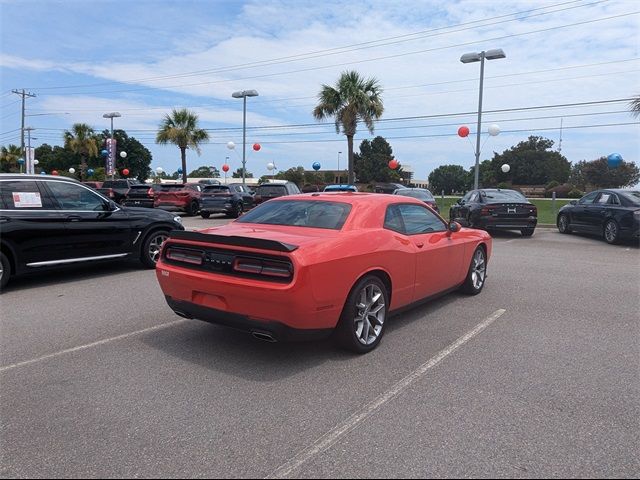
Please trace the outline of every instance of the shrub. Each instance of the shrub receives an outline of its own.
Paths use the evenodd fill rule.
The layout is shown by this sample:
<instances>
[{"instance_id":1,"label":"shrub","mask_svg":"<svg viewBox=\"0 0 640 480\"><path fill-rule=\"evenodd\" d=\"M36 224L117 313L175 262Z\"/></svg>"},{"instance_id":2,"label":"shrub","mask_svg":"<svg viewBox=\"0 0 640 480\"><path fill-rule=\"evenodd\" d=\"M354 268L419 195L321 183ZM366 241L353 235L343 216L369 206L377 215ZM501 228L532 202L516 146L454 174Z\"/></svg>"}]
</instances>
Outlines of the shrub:
<instances>
[{"instance_id":1,"label":"shrub","mask_svg":"<svg viewBox=\"0 0 640 480\"><path fill-rule=\"evenodd\" d=\"M545 186L545 190L550 190L560 185L561 184L557 181L554 180L550 182Z\"/></svg>"},{"instance_id":2,"label":"shrub","mask_svg":"<svg viewBox=\"0 0 640 480\"><path fill-rule=\"evenodd\" d=\"M504 182L499 182L497 186L498 189L510 189L510 185L508 183Z\"/></svg>"},{"instance_id":3,"label":"shrub","mask_svg":"<svg viewBox=\"0 0 640 480\"><path fill-rule=\"evenodd\" d=\"M568 197L571 198L581 198L584 194L584 192L583 192L578 189L574 188L568 193Z\"/></svg>"}]
</instances>

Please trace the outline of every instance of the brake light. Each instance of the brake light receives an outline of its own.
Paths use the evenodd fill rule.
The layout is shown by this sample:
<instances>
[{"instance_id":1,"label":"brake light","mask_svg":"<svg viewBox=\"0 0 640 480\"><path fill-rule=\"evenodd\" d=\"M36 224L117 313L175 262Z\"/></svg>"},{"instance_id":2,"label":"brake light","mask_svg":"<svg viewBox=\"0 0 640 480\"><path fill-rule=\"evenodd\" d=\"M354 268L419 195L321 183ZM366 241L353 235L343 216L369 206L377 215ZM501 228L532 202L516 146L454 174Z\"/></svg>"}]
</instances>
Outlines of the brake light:
<instances>
[{"instance_id":1,"label":"brake light","mask_svg":"<svg viewBox=\"0 0 640 480\"><path fill-rule=\"evenodd\" d=\"M235 259L233 265L233 270L237 272L281 278L290 278L292 274L292 265L287 262L263 259L249 258L240 257Z\"/></svg>"},{"instance_id":2,"label":"brake light","mask_svg":"<svg viewBox=\"0 0 640 480\"><path fill-rule=\"evenodd\" d=\"M170 260L197 265L203 265L203 256L201 252L196 252L179 248L169 247L166 253L165 257Z\"/></svg>"},{"instance_id":3,"label":"brake light","mask_svg":"<svg viewBox=\"0 0 640 480\"><path fill-rule=\"evenodd\" d=\"M154 192L152 188L149 188L147 192L148 197L153 198L154 194Z\"/></svg>"}]
</instances>

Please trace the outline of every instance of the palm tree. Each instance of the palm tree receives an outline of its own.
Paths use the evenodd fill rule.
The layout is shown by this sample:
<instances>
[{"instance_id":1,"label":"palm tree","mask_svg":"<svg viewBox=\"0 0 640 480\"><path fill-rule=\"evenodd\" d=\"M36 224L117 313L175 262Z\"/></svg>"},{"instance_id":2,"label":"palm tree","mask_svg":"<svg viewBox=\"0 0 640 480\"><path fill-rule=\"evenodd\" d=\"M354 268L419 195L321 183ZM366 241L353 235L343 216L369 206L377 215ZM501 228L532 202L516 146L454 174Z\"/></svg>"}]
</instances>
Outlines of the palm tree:
<instances>
[{"instance_id":1,"label":"palm tree","mask_svg":"<svg viewBox=\"0 0 640 480\"><path fill-rule=\"evenodd\" d=\"M87 168L87 157L98 157L98 140L94 130L89 125L82 123L73 124L71 131L64 131L64 146L69 149L74 153L80 155L81 159L80 172L81 181L85 179Z\"/></svg>"},{"instance_id":2,"label":"palm tree","mask_svg":"<svg viewBox=\"0 0 640 480\"><path fill-rule=\"evenodd\" d=\"M0 161L2 162L0 167L0 171L6 173L11 172L18 171L17 162L22 156L20 147L16 145L11 144L6 147L3 145L0 151Z\"/></svg>"},{"instance_id":3,"label":"palm tree","mask_svg":"<svg viewBox=\"0 0 640 480\"><path fill-rule=\"evenodd\" d=\"M339 133L342 126L342 133L347 136L348 146L348 180L351 185L354 181L354 167L353 140L357 128L358 120L363 121L372 135L374 131L374 120L379 119L384 109L381 96L382 90L375 78L363 79L355 70L342 73L335 87L328 86L323 84L322 89L318 95L319 104L314 108L313 115L318 120L323 120L329 117L334 117L336 132Z\"/></svg>"},{"instance_id":4,"label":"palm tree","mask_svg":"<svg viewBox=\"0 0 640 480\"><path fill-rule=\"evenodd\" d=\"M639 95L634 97L634 98L629 104L632 114L636 117L640 116L640 95Z\"/></svg>"},{"instance_id":5,"label":"palm tree","mask_svg":"<svg viewBox=\"0 0 640 480\"><path fill-rule=\"evenodd\" d=\"M193 148L200 156L200 151L199 144L207 140L209 136L205 130L198 128L198 115L186 109L177 110L173 108L172 115L166 114L159 128L156 138L156 143L163 144L172 143L179 146L181 153L183 184L187 182L186 154L186 148Z\"/></svg>"}]
</instances>

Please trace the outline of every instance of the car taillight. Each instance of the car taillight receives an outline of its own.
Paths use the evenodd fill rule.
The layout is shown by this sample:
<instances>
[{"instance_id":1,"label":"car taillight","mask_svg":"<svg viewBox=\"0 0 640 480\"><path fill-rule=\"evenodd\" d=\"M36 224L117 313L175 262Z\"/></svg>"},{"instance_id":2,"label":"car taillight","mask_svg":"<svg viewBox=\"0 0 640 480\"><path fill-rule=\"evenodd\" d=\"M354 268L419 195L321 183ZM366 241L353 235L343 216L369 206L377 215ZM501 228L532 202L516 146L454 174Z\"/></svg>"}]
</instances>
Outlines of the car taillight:
<instances>
[{"instance_id":1,"label":"car taillight","mask_svg":"<svg viewBox=\"0 0 640 480\"><path fill-rule=\"evenodd\" d=\"M109 188L108 195L110 198L114 198L115 197L114 192L112 188Z\"/></svg>"},{"instance_id":2,"label":"car taillight","mask_svg":"<svg viewBox=\"0 0 640 480\"><path fill-rule=\"evenodd\" d=\"M154 192L152 188L149 188L147 192L148 197L153 198L154 194Z\"/></svg>"},{"instance_id":3,"label":"car taillight","mask_svg":"<svg viewBox=\"0 0 640 480\"><path fill-rule=\"evenodd\" d=\"M201 252L197 252L173 247L169 247L166 252L165 257L170 260L197 265L203 265L203 256Z\"/></svg>"},{"instance_id":4,"label":"car taillight","mask_svg":"<svg viewBox=\"0 0 640 480\"><path fill-rule=\"evenodd\" d=\"M234 271L238 272L282 278L290 278L292 274L292 265L287 262L263 259L238 257L234 260L233 267Z\"/></svg>"}]
</instances>

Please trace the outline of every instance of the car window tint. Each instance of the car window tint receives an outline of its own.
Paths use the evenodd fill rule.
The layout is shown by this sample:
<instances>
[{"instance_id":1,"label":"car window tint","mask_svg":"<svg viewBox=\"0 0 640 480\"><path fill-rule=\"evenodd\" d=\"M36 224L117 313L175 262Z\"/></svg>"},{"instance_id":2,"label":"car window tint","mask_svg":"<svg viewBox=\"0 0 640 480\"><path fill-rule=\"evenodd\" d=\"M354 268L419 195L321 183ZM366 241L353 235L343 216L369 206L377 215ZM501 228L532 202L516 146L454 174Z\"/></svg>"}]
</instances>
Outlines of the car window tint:
<instances>
[{"instance_id":1,"label":"car window tint","mask_svg":"<svg viewBox=\"0 0 640 480\"><path fill-rule=\"evenodd\" d=\"M620 205L620 202L617 196L618 195L612 194L611 195L609 199L608 204L616 205Z\"/></svg>"},{"instance_id":2,"label":"car window tint","mask_svg":"<svg viewBox=\"0 0 640 480\"><path fill-rule=\"evenodd\" d=\"M48 186L52 194L60 209L64 210L83 211L104 211L105 200L90 190L82 186L76 184L64 182L49 182Z\"/></svg>"},{"instance_id":3,"label":"car window tint","mask_svg":"<svg viewBox=\"0 0 640 480\"><path fill-rule=\"evenodd\" d=\"M611 194L607 193L602 193L597 199L595 203L600 204L607 204L609 201L611 197Z\"/></svg>"},{"instance_id":4,"label":"car window tint","mask_svg":"<svg viewBox=\"0 0 640 480\"><path fill-rule=\"evenodd\" d=\"M257 193L261 195L282 195L286 194L286 187L282 185L270 185L268 186L261 186L257 188Z\"/></svg>"},{"instance_id":5,"label":"car window tint","mask_svg":"<svg viewBox=\"0 0 640 480\"><path fill-rule=\"evenodd\" d=\"M398 205L390 205L387 209L385 216L384 227L385 228L401 233L406 233L404 225L400 211Z\"/></svg>"},{"instance_id":6,"label":"car window tint","mask_svg":"<svg viewBox=\"0 0 640 480\"><path fill-rule=\"evenodd\" d=\"M493 190L483 192L483 200L487 203L517 202L527 202L526 197L520 193L516 191L510 190L499 190L501 191Z\"/></svg>"},{"instance_id":7,"label":"car window tint","mask_svg":"<svg viewBox=\"0 0 640 480\"><path fill-rule=\"evenodd\" d=\"M592 204L597 196L598 196L599 192L595 191L597 192L592 192L589 194L581 198L578 202L580 204Z\"/></svg>"},{"instance_id":8,"label":"car window tint","mask_svg":"<svg viewBox=\"0 0 640 480\"><path fill-rule=\"evenodd\" d=\"M204 192L207 193L227 193L229 192L229 188L228 186L220 185L211 185L213 186L209 186L205 187Z\"/></svg>"},{"instance_id":9,"label":"car window tint","mask_svg":"<svg viewBox=\"0 0 640 480\"><path fill-rule=\"evenodd\" d=\"M7 180L0 182L0 190L1 206L3 209L16 210L49 210L54 208L53 203L44 190L39 188L38 182L32 181Z\"/></svg>"},{"instance_id":10,"label":"car window tint","mask_svg":"<svg viewBox=\"0 0 640 480\"><path fill-rule=\"evenodd\" d=\"M412 205L404 204L399 206L400 213L404 224L405 231L407 235L420 234L445 231L447 229L444 223L432 212L426 208L420 205Z\"/></svg>"},{"instance_id":11,"label":"car window tint","mask_svg":"<svg viewBox=\"0 0 640 480\"><path fill-rule=\"evenodd\" d=\"M344 224L351 210L351 205L337 202L296 200L294 201L270 201L262 204L241 217L237 222L242 223L250 223L307 227L339 230Z\"/></svg>"}]
</instances>

